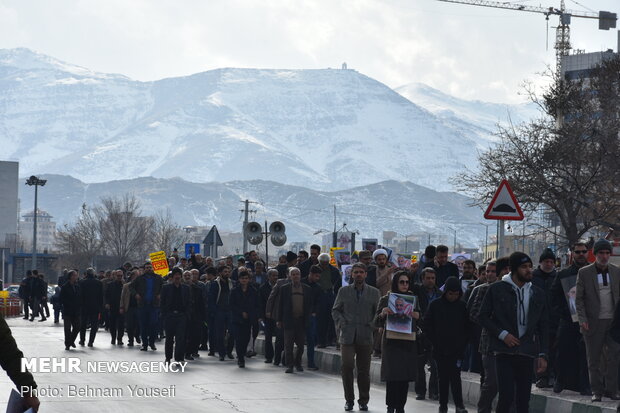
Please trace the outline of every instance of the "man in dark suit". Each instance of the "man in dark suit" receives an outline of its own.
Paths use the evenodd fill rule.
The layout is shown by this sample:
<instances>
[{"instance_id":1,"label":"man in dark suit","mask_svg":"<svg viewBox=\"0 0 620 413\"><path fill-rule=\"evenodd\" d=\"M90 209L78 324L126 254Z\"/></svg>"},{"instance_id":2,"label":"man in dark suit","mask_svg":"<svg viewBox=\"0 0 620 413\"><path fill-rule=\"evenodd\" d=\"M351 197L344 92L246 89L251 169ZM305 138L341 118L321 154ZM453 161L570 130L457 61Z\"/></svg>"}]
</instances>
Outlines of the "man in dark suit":
<instances>
[{"instance_id":1,"label":"man in dark suit","mask_svg":"<svg viewBox=\"0 0 620 413\"><path fill-rule=\"evenodd\" d=\"M138 304L138 309L142 344L141 351L147 351L149 346L152 350L156 350L155 341L158 329L161 290L163 285L163 280L161 276L154 273L151 262L144 263L144 273L136 278L131 284L130 288L130 292L134 294Z\"/></svg>"},{"instance_id":2,"label":"man in dark suit","mask_svg":"<svg viewBox=\"0 0 620 413\"><path fill-rule=\"evenodd\" d=\"M293 373L294 366L299 371L304 371L301 364L305 340L305 332L311 315L313 298L311 288L307 285L301 283L301 273L299 269L292 266L289 270L289 277L291 282L286 284L281 287L279 304L280 308L277 325L284 330L284 336L285 358L287 365L286 373ZM293 346L297 345L297 350L293 359Z\"/></svg>"},{"instance_id":3,"label":"man in dark suit","mask_svg":"<svg viewBox=\"0 0 620 413\"><path fill-rule=\"evenodd\" d=\"M95 278L95 270L92 268L88 268L84 279L80 281L79 285L81 292L82 305L81 306L81 319L80 340L79 344L83 346L85 342L86 330L90 323L90 332L88 346L92 348L98 329L99 317L103 304L103 290L102 283Z\"/></svg>"},{"instance_id":4,"label":"man in dark suit","mask_svg":"<svg viewBox=\"0 0 620 413\"><path fill-rule=\"evenodd\" d=\"M65 349L69 351L71 347L75 347L75 341L80 331L81 296L78 281L78 273L73 270L67 273L68 281L61 287L60 298L60 302L63 307L64 333L65 341Z\"/></svg>"},{"instance_id":5,"label":"man in dark suit","mask_svg":"<svg viewBox=\"0 0 620 413\"><path fill-rule=\"evenodd\" d=\"M611 242L600 238L594 245L593 249L596 259L595 263L579 269L576 284L576 308L581 330L584 337L593 402L601 401L603 394L614 400L620 400L620 395L618 391L618 369L619 345L609 335L615 308L620 299L620 269L609 262L612 249Z\"/></svg>"},{"instance_id":6,"label":"man in dark suit","mask_svg":"<svg viewBox=\"0 0 620 413\"><path fill-rule=\"evenodd\" d=\"M186 333L185 332L191 306L191 292L189 286L181 283L183 272L180 268L176 267L171 272L172 282L163 286L161 292L161 305L162 315L164 319L165 339L165 362L170 364L173 354L173 348L175 361L180 362L184 361Z\"/></svg>"},{"instance_id":7,"label":"man in dark suit","mask_svg":"<svg viewBox=\"0 0 620 413\"><path fill-rule=\"evenodd\" d=\"M112 280L108 282L105 291L105 307L108 312L109 317L108 322L109 329L111 336L111 344L124 345L122 340L124 333L124 328L125 320L124 316L120 311L121 298L123 287L123 276L124 274L122 270L116 270L112 272Z\"/></svg>"}]
</instances>

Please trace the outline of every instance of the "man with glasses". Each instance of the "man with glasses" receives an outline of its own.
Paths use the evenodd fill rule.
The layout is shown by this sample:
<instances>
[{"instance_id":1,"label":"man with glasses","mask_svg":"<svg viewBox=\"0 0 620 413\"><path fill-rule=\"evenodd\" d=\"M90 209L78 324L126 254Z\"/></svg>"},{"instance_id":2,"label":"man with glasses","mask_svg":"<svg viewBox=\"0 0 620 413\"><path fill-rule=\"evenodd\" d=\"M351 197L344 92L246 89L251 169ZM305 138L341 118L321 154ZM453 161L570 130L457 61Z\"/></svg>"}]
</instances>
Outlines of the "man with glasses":
<instances>
[{"instance_id":1,"label":"man with glasses","mask_svg":"<svg viewBox=\"0 0 620 413\"><path fill-rule=\"evenodd\" d=\"M576 242L572 249L572 265L564 269L558 273L551 287L551 302L554 314L560 318L556 338L557 345L555 365L555 373L556 377L553 389L554 393L559 393L564 389L579 391L582 395L589 394L589 386L585 348L579 329L579 323L573 320L566 295L575 290L572 285L580 269L588 264L587 257L588 250L584 242Z\"/></svg>"},{"instance_id":2,"label":"man with glasses","mask_svg":"<svg viewBox=\"0 0 620 413\"><path fill-rule=\"evenodd\" d=\"M620 395L618 391L618 368L619 344L612 339L609 333L612 323L615 307L620 298L620 269L609 262L612 249L611 242L600 238L594 245L595 263L579 269L577 279L576 308L581 331L584 337L593 402L601 402L603 394L613 400L620 400Z\"/></svg>"}]
</instances>

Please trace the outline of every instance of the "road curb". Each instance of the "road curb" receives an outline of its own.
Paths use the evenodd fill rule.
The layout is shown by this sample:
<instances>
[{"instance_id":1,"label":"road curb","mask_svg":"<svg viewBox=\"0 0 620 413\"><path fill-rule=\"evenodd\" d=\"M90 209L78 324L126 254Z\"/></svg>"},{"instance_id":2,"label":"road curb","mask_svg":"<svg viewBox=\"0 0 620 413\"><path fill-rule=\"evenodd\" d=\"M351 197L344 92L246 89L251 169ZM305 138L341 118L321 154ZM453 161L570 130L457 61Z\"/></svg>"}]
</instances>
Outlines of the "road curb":
<instances>
[{"instance_id":1,"label":"road curb","mask_svg":"<svg viewBox=\"0 0 620 413\"><path fill-rule=\"evenodd\" d=\"M609 401L595 404L591 403L589 396L582 396L577 393L565 391L560 395L553 394L550 388L544 390L533 387L529 411L533 413L541 413L545 412L554 413L617 413L617 402ZM326 349L315 349L315 363L320 371L340 376L341 354L333 348ZM479 375L472 373L462 372L462 385L463 397L466 404L475 406L478 402L480 391ZM372 358L370 374L372 383L377 384L381 383L380 376L380 369L381 363L379 359ZM255 349L259 354L264 355L264 337L257 337ZM307 362L305 352L303 362Z\"/></svg>"}]
</instances>

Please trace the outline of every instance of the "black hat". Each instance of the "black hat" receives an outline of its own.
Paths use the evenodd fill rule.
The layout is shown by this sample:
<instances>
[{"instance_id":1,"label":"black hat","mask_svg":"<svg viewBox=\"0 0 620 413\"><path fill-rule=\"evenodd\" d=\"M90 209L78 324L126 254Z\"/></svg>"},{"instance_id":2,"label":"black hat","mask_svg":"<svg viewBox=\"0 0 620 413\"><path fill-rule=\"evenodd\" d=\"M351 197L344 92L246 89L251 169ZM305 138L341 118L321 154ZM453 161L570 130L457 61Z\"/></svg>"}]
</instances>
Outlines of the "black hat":
<instances>
[{"instance_id":1,"label":"black hat","mask_svg":"<svg viewBox=\"0 0 620 413\"><path fill-rule=\"evenodd\" d=\"M297 259L299 257L294 252L290 251L288 251L286 255L287 262L290 262Z\"/></svg>"},{"instance_id":2,"label":"black hat","mask_svg":"<svg viewBox=\"0 0 620 413\"><path fill-rule=\"evenodd\" d=\"M461 285L459 279L453 276L447 278L445 284L444 288L444 292L457 291L462 292Z\"/></svg>"},{"instance_id":3,"label":"black hat","mask_svg":"<svg viewBox=\"0 0 620 413\"><path fill-rule=\"evenodd\" d=\"M553 251L549 248L547 248L541 255L539 259L539 262L541 262L547 259L551 259L555 261L556 257Z\"/></svg>"},{"instance_id":4,"label":"black hat","mask_svg":"<svg viewBox=\"0 0 620 413\"><path fill-rule=\"evenodd\" d=\"M606 250L610 252L611 254L612 250L612 246L611 244L608 240L602 239L600 239L594 243L593 250L594 254L595 254L602 250Z\"/></svg>"},{"instance_id":5,"label":"black hat","mask_svg":"<svg viewBox=\"0 0 620 413\"><path fill-rule=\"evenodd\" d=\"M522 252L515 252L510 255L509 259L511 272L515 273L520 266L524 264L530 262L528 263L533 264L531 258L526 254Z\"/></svg>"}]
</instances>

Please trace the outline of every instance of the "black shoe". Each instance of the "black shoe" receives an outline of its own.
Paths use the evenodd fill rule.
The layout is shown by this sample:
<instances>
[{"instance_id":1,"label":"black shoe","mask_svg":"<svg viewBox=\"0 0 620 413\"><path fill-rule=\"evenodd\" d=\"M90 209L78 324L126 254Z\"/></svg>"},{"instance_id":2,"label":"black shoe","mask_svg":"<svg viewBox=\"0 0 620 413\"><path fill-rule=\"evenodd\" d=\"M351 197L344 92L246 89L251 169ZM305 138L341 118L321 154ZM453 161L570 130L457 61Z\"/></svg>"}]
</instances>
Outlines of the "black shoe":
<instances>
[{"instance_id":1,"label":"black shoe","mask_svg":"<svg viewBox=\"0 0 620 413\"><path fill-rule=\"evenodd\" d=\"M285 371L285 373L293 373L294 371L293 367L288 367Z\"/></svg>"},{"instance_id":2,"label":"black shoe","mask_svg":"<svg viewBox=\"0 0 620 413\"><path fill-rule=\"evenodd\" d=\"M609 392L605 392L604 395L604 397L610 398L612 400L620 400L620 393L617 392L613 393Z\"/></svg>"},{"instance_id":3,"label":"black shoe","mask_svg":"<svg viewBox=\"0 0 620 413\"><path fill-rule=\"evenodd\" d=\"M69 351L71 347L69 346L65 346L65 350Z\"/></svg>"},{"instance_id":4,"label":"black shoe","mask_svg":"<svg viewBox=\"0 0 620 413\"><path fill-rule=\"evenodd\" d=\"M69 345L73 348L77 348L76 347L75 343L71 343L71 345Z\"/></svg>"},{"instance_id":5,"label":"black shoe","mask_svg":"<svg viewBox=\"0 0 620 413\"><path fill-rule=\"evenodd\" d=\"M122 346L125 344L121 341L118 341L117 344L118 346Z\"/></svg>"},{"instance_id":6,"label":"black shoe","mask_svg":"<svg viewBox=\"0 0 620 413\"><path fill-rule=\"evenodd\" d=\"M345 402L344 410L347 411L352 411L354 406L354 402L347 402L349 401Z\"/></svg>"},{"instance_id":7,"label":"black shoe","mask_svg":"<svg viewBox=\"0 0 620 413\"><path fill-rule=\"evenodd\" d=\"M300 365L298 366L296 366L296 370L299 372L303 372L304 370L302 366Z\"/></svg>"},{"instance_id":8,"label":"black shoe","mask_svg":"<svg viewBox=\"0 0 620 413\"><path fill-rule=\"evenodd\" d=\"M197 352L196 353L192 353L191 356L195 358L199 358L200 356Z\"/></svg>"},{"instance_id":9,"label":"black shoe","mask_svg":"<svg viewBox=\"0 0 620 413\"><path fill-rule=\"evenodd\" d=\"M135 340L138 344L141 344L141 340L138 336Z\"/></svg>"},{"instance_id":10,"label":"black shoe","mask_svg":"<svg viewBox=\"0 0 620 413\"><path fill-rule=\"evenodd\" d=\"M601 402L602 400L602 395L598 394L593 394L591 400L593 402Z\"/></svg>"},{"instance_id":11,"label":"black shoe","mask_svg":"<svg viewBox=\"0 0 620 413\"><path fill-rule=\"evenodd\" d=\"M89 347L93 347L94 342L93 344L93 342L89 342L87 346Z\"/></svg>"},{"instance_id":12,"label":"black shoe","mask_svg":"<svg viewBox=\"0 0 620 413\"><path fill-rule=\"evenodd\" d=\"M26 316L22 318L25 320L28 320L29 318L30 317Z\"/></svg>"},{"instance_id":13,"label":"black shoe","mask_svg":"<svg viewBox=\"0 0 620 413\"><path fill-rule=\"evenodd\" d=\"M224 356L220 356L219 359L221 361L225 361L225 357Z\"/></svg>"},{"instance_id":14,"label":"black shoe","mask_svg":"<svg viewBox=\"0 0 620 413\"><path fill-rule=\"evenodd\" d=\"M233 352L229 352L228 354L227 352L227 357L232 360L235 358L232 353Z\"/></svg>"},{"instance_id":15,"label":"black shoe","mask_svg":"<svg viewBox=\"0 0 620 413\"><path fill-rule=\"evenodd\" d=\"M79 345L82 346L86 345L85 344L85 342L83 341L79 341Z\"/></svg>"},{"instance_id":16,"label":"black shoe","mask_svg":"<svg viewBox=\"0 0 620 413\"><path fill-rule=\"evenodd\" d=\"M31 322L35 321L34 320L34 318L32 317L28 320Z\"/></svg>"},{"instance_id":17,"label":"black shoe","mask_svg":"<svg viewBox=\"0 0 620 413\"><path fill-rule=\"evenodd\" d=\"M263 362L267 364L268 364L272 363L272 359L267 359Z\"/></svg>"},{"instance_id":18,"label":"black shoe","mask_svg":"<svg viewBox=\"0 0 620 413\"><path fill-rule=\"evenodd\" d=\"M368 411L368 406L369 405L360 403L359 406L359 410L362 411Z\"/></svg>"},{"instance_id":19,"label":"black shoe","mask_svg":"<svg viewBox=\"0 0 620 413\"><path fill-rule=\"evenodd\" d=\"M416 400L425 400L426 396L425 398L425 394L419 394L416 396Z\"/></svg>"},{"instance_id":20,"label":"black shoe","mask_svg":"<svg viewBox=\"0 0 620 413\"><path fill-rule=\"evenodd\" d=\"M171 359L165 359L165 364L168 365L171 363Z\"/></svg>"},{"instance_id":21,"label":"black shoe","mask_svg":"<svg viewBox=\"0 0 620 413\"><path fill-rule=\"evenodd\" d=\"M456 407L455 412L456 413L468 413L468 412L464 406L460 406L462 407Z\"/></svg>"},{"instance_id":22,"label":"black shoe","mask_svg":"<svg viewBox=\"0 0 620 413\"><path fill-rule=\"evenodd\" d=\"M438 412L441 413L448 413L448 407L446 406L440 406Z\"/></svg>"},{"instance_id":23,"label":"black shoe","mask_svg":"<svg viewBox=\"0 0 620 413\"><path fill-rule=\"evenodd\" d=\"M210 356L216 356L215 352L210 351L207 355Z\"/></svg>"},{"instance_id":24,"label":"black shoe","mask_svg":"<svg viewBox=\"0 0 620 413\"><path fill-rule=\"evenodd\" d=\"M320 369L315 365L313 364L308 366L308 370L315 371L316 371Z\"/></svg>"},{"instance_id":25,"label":"black shoe","mask_svg":"<svg viewBox=\"0 0 620 413\"><path fill-rule=\"evenodd\" d=\"M116 340L114 339L112 339L111 342L112 345L116 345Z\"/></svg>"},{"instance_id":26,"label":"black shoe","mask_svg":"<svg viewBox=\"0 0 620 413\"><path fill-rule=\"evenodd\" d=\"M48 318L44 317L41 319L37 321L42 322L43 322L47 320L47 319Z\"/></svg>"},{"instance_id":27,"label":"black shoe","mask_svg":"<svg viewBox=\"0 0 620 413\"><path fill-rule=\"evenodd\" d=\"M257 355L257 353L255 351L251 350L246 353L246 357L250 358Z\"/></svg>"},{"instance_id":28,"label":"black shoe","mask_svg":"<svg viewBox=\"0 0 620 413\"><path fill-rule=\"evenodd\" d=\"M190 354L186 354L185 356L185 360L195 360Z\"/></svg>"},{"instance_id":29,"label":"black shoe","mask_svg":"<svg viewBox=\"0 0 620 413\"><path fill-rule=\"evenodd\" d=\"M148 351L148 347L146 345L142 345L144 346L141 346L140 351Z\"/></svg>"},{"instance_id":30,"label":"black shoe","mask_svg":"<svg viewBox=\"0 0 620 413\"><path fill-rule=\"evenodd\" d=\"M150 344L150 348L154 351L157 350L156 346L153 344L151 346Z\"/></svg>"},{"instance_id":31,"label":"black shoe","mask_svg":"<svg viewBox=\"0 0 620 413\"><path fill-rule=\"evenodd\" d=\"M245 368L245 364L244 360L238 360L238 362L237 363L239 368Z\"/></svg>"},{"instance_id":32,"label":"black shoe","mask_svg":"<svg viewBox=\"0 0 620 413\"><path fill-rule=\"evenodd\" d=\"M127 345L128 347L132 347L134 346L134 342L133 341L129 341Z\"/></svg>"},{"instance_id":33,"label":"black shoe","mask_svg":"<svg viewBox=\"0 0 620 413\"><path fill-rule=\"evenodd\" d=\"M59 320L54 320L54 324L58 324L59 322Z\"/></svg>"},{"instance_id":34,"label":"black shoe","mask_svg":"<svg viewBox=\"0 0 620 413\"><path fill-rule=\"evenodd\" d=\"M553 392L557 394L562 392L563 388L562 384L560 382L556 380L553 387Z\"/></svg>"}]
</instances>

